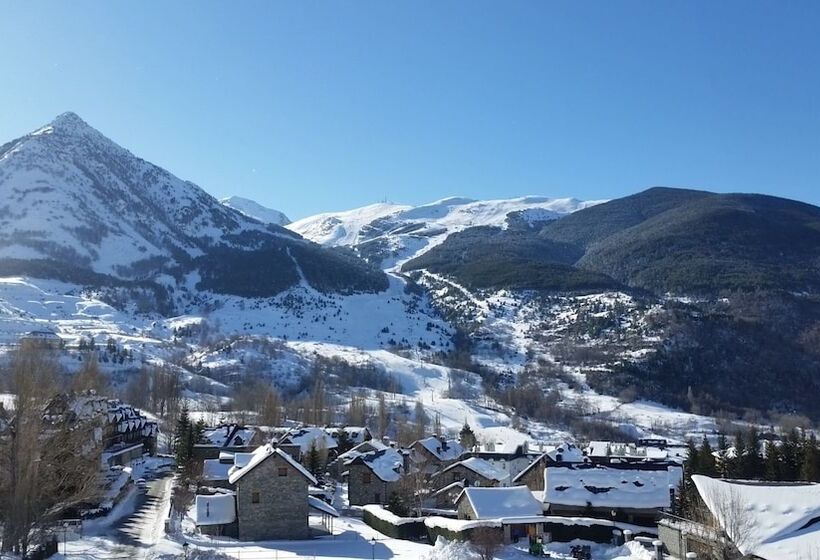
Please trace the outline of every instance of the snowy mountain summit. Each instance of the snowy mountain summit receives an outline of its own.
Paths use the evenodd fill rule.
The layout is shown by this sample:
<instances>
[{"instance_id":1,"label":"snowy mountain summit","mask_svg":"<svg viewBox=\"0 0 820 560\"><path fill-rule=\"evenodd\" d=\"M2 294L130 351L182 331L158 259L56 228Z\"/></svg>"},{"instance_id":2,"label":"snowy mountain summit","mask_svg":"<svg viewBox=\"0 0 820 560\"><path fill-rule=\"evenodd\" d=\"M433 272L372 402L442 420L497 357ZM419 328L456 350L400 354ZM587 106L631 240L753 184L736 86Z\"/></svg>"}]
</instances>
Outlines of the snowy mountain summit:
<instances>
[{"instance_id":1,"label":"snowy mountain summit","mask_svg":"<svg viewBox=\"0 0 820 560\"><path fill-rule=\"evenodd\" d=\"M443 242L451 234L471 227L488 226L507 228L514 224L531 225L550 221L598 203L598 201L582 201L572 198L527 197L493 200L476 200L460 197L445 198L425 205L413 206L383 202L347 211L319 214L291 223L287 227L305 237L326 246L352 246L365 258L389 270Z\"/></svg>"},{"instance_id":2,"label":"snowy mountain summit","mask_svg":"<svg viewBox=\"0 0 820 560\"><path fill-rule=\"evenodd\" d=\"M178 178L167 171L136 156L95 130L74 113L65 113L33 132L0 146L0 265L8 273L109 285L116 281L182 283L189 274L199 288L265 297L304 281L321 280L323 289L347 291L369 290L386 284L354 258L325 250L278 225L258 221L221 203L193 183ZM314 268L336 271L340 280L329 282L313 273Z\"/></svg>"},{"instance_id":3,"label":"snowy mountain summit","mask_svg":"<svg viewBox=\"0 0 820 560\"><path fill-rule=\"evenodd\" d=\"M219 200L222 204L234 209L247 216L257 220L263 223L285 226L291 223L291 220L282 212L264 206L255 201L239 196L232 196Z\"/></svg>"}]
</instances>

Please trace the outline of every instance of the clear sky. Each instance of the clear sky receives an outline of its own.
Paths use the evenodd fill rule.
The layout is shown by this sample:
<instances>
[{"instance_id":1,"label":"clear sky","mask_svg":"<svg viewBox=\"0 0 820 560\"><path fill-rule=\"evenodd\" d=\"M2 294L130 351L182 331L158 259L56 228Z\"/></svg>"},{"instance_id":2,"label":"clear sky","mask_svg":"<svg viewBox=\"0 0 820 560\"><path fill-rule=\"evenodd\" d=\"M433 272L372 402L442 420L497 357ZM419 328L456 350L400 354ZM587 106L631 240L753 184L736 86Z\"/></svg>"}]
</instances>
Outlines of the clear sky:
<instances>
[{"instance_id":1,"label":"clear sky","mask_svg":"<svg viewBox=\"0 0 820 560\"><path fill-rule=\"evenodd\" d=\"M820 2L638 1L569 2L331 1L118 2L63 0L3 3L0 19L0 143L29 131L70 109L120 144L220 197L238 193L285 212L294 219L322 211L346 209L382 200L418 204L453 195L492 199L530 194L594 199L619 197L653 185L690 186L719 191L764 192L820 204Z\"/></svg>"}]
</instances>

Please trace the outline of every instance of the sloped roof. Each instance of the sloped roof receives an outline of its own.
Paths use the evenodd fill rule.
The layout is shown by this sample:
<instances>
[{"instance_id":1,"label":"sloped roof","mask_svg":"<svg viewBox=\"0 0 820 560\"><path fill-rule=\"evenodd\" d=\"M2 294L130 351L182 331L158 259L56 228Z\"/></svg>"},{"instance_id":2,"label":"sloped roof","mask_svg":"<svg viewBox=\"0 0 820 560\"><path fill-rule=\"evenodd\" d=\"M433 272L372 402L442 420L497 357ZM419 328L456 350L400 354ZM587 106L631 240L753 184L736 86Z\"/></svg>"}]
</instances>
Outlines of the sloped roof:
<instances>
[{"instance_id":1,"label":"sloped roof","mask_svg":"<svg viewBox=\"0 0 820 560\"><path fill-rule=\"evenodd\" d=\"M313 496L308 496L308 503L309 507L329 515L333 517L339 517L340 514L338 512L334 507L320 499Z\"/></svg>"},{"instance_id":2,"label":"sloped roof","mask_svg":"<svg viewBox=\"0 0 820 560\"><path fill-rule=\"evenodd\" d=\"M513 478L513 483L520 480L540 464L564 463L582 463L584 459L582 450L571 443L567 443L549 448L534 460L524 469Z\"/></svg>"},{"instance_id":3,"label":"sloped roof","mask_svg":"<svg viewBox=\"0 0 820 560\"><path fill-rule=\"evenodd\" d=\"M371 439L358 444L346 452L339 455L338 459L344 462L351 460L358 456L375 451L383 450L388 448L388 446L377 440Z\"/></svg>"},{"instance_id":4,"label":"sloped roof","mask_svg":"<svg viewBox=\"0 0 820 560\"><path fill-rule=\"evenodd\" d=\"M681 470L676 467L648 469L625 469L587 465L570 465L566 466L548 466L544 472L545 480L544 503L549 504L601 507L646 509L671 507L670 488L676 488L680 480Z\"/></svg>"},{"instance_id":5,"label":"sloped roof","mask_svg":"<svg viewBox=\"0 0 820 560\"><path fill-rule=\"evenodd\" d=\"M454 460L461 456L464 452L463 446L456 440L442 440L434 436L426 438L417 441L417 442L439 460L444 461Z\"/></svg>"},{"instance_id":6,"label":"sloped roof","mask_svg":"<svg viewBox=\"0 0 820 560\"><path fill-rule=\"evenodd\" d=\"M747 481L721 480L694 474L691 478L706 505L741 552L768 560L811 558L820 550L820 484L784 483L768 483ZM752 536L735 535L736 530ZM740 519L740 523L731 519Z\"/></svg>"},{"instance_id":7,"label":"sloped roof","mask_svg":"<svg viewBox=\"0 0 820 560\"><path fill-rule=\"evenodd\" d=\"M456 504L463 499L468 500L478 519L495 519L517 517L526 517L541 516L543 512L542 505L525 485L515 487L473 487L465 488L456 500Z\"/></svg>"},{"instance_id":8,"label":"sloped roof","mask_svg":"<svg viewBox=\"0 0 820 560\"><path fill-rule=\"evenodd\" d=\"M394 482L399 480L401 476L401 469L404 463L402 455L393 448L386 448L378 451L362 454L355 457L345 462L345 466L356 464L361 464L366 466L379 478L385 482Z\"/></svg>"},{"instance_id":9,"label":"sloped roof","mask_svg":"<svg viewBox=\"0 0 820 560\"><path fill-rule=\"evenodd\" d=\"M201 526L228 524L236 521L236 515L235 498L233 493L226 493L207 496L205 495L197 495L195 499L195 505L196 525Z\"/></svg>"},{"instance_id":10,"label":"sloped roof","mask_svg":"<svg viewBox=\"0 0 820 560\"><path fill-rule=\"evenodd\" d=\"M509 475L504 471L496 467L487 461L479 458L472 457L453 464L444 469L438 474L442 474L461 466L468 469L481 476L489 480L494 480L498 482L502 482L508 479Z\"/></svg>"},{"instance_id":11,"label":"sloped roof","mask_svg":"<svg viewBox=\"0 0 820 560\"><path fill-rule=\"evenodd\" d=\"M311 446L315 444L317 448L323 447L326 449L335 449L338 445L337 440L333 437L322 428L316 427L305 427L292 430L285 435L280 439L280 443L286 443L298 445L302 453L306 453L310 450Z\"/></svg>"},{"instance_id":12,"label":"sloped roof","mask_svg":"<svg viewBox=\"0 0 820 560\"><path fill-rule=\"evenodd\" d=\"M274 455L277 455L284 460L306 478L311 484L319 484L314 476L288 454L270 444L266 444L256 449L251 458L244 467L239 467L235 466L231 471L228 479L231 484L235 484L246 474L251 471L268 458Z\"/></svg>"},{"instance_id":13,"label":"sloped roof","mask_svg":"<svg viewBox=\"0 0 820 560\"><path fill-rule=\"evenodd\" d=\"M233 465L228 463L221 462L217 459L206 459L203 461L202 478L206 480L217 481L229 480L229 472Z\"/></svg>"}]
</instances>

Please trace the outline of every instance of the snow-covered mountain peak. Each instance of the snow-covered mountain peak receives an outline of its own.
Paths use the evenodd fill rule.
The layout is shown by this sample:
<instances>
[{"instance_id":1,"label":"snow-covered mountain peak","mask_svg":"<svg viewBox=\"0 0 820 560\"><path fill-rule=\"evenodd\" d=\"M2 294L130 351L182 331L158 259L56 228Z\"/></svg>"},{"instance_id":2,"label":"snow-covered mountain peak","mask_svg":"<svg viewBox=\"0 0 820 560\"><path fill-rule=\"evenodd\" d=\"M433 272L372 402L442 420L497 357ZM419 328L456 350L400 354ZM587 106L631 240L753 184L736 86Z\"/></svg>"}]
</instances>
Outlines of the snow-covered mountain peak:
<instances>
[{"instance_id":1,"label":"snow-covered mountain peak","mask_svg":"<svg viewBox=\"0 0 820 560\"><path fill-rule=\"evenodd\" d=\"M229 210L197 186L135 156L89 125L74 113L67 112L35 131L0 147L0 259L43 259L65 263L71 262L75 267L127 278L164 266L160 264L198 257L209 247L220 244L234 245L241 234L252 233L257 241L265 234L290 235Z\"/></svg>"},{"instance_id":2,"label":"snow-covered mountain peak","mask_svg":"<svg viewBox=\"0 0 820 560\"><path fill-rule=\"evenodd\" d=\"M266 207L253 200L238 196L232 196L219 200L222 204L231 208L247 216L262 222L282 226L288 225L292 222L285 214L280 211Z\"/></svg>"},{"instance_id":3,"label":"snow-covered mountain peak","mask_svg":"<svg viewBox=\"0 0 820 560\"><path fill-rule=\"evenodd\" d=\"M527 196L518 198L493 200L478 200L462 197L450 197L416 207L389 203L381 203L341 212L319 214L290 224L288 228L315 242L330 246L342 245L355 247L361 255L391 270L403 262L420 254L443 241L448 235L471 227L484 226L507 227L513 216L530 224L557 219L564 215L597 203L580 201L573 198L551 198L540 196Z\"/></svg>"}]
</instances>

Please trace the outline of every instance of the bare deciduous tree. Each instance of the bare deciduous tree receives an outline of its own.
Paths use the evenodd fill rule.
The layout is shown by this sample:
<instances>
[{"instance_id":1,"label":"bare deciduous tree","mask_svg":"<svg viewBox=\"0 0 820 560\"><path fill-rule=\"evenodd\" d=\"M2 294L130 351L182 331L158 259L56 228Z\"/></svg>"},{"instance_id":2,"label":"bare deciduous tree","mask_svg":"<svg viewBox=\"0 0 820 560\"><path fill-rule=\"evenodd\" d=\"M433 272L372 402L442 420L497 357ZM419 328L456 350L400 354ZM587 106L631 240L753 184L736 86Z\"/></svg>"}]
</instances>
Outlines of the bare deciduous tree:
<instances>
[{"instance_id":1,"label":"bare deciduous tree","mask_svg":"<svg viewBox=\"0 0 820 560\"><path fill-rule=\"evenodd\" d=\"M85 424L67 414L54 418L46 416L47 406L59 389L56 358L51 350L35 344L24 343L17 351L7 373L10 386L15 395L13 415L8 418L0 438L0 514L3 520L3 551L15 550L25 554L32 540L52 522L69 509L95 498L99 490L99 448L94 444L93 426Z\"/></svg>"},{"instance_id":2,"label":"bare deciduous tree","mask_svg":"<svg viewBox=\"0 0 820 560\"><path fill-rule=\"evenodd\" d=\"M720 487L716 486L710 488L709 495L704 497L711 507L700 501L694 509L692 517L711 531L711 538L707 539L710 557L713 560L729 560L743 556L739 552L751 553L757 544L756 539L754 518L746 502L738 491L726 483L720 483Z\"/></svg>"}]
</instances>

